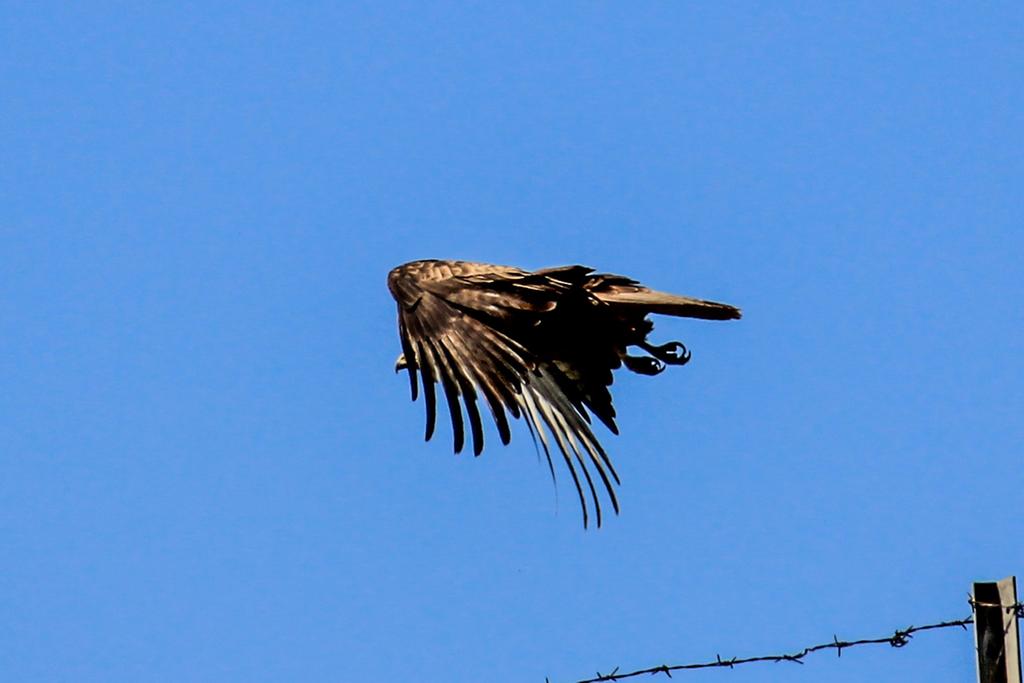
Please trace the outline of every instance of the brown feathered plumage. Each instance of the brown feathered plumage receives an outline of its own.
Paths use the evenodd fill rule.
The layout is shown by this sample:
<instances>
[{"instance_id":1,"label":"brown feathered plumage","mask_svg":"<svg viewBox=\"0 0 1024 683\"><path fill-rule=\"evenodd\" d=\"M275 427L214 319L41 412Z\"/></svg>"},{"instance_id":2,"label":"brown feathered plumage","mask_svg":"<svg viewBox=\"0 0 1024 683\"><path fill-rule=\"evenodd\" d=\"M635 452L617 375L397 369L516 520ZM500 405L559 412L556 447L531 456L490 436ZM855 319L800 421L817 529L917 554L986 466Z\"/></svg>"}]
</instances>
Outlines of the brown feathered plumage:
<instances>
[{"instance_id":1,"label":"brown feathered plumage","mask_svg":"<svg viewBox=\"0 0 1024 683\"><path fill-rule=\"evenodd\" d=\"M610 392L613 370L623 365L636 373L658 375L666 365L684 365L691 357L680 341L654 346L645 340L654 325L646 316L651 313L716 320L739 319L740 311L733 306L655 291L623 276L596 273L581 265L526 271L519 268L461 261L423 260L400 265L388 274L388 287L398 303L399 328L403 352L395 369L408 369L412 398L416 401L420 377L426 406L426 440L434 433L436 410L435 383L441 384L452 422L455 453L462 451L464 440L463 406L476 455L483 450L483 429L477 400L487 404L503 444L511 441L507 413L524 420L532 436L540 442L554 478L552 450L557 447L573 479L587 526L588 512L584 483L593 501L597 523L601 525L601 507L591 470L596 472L617 513L619 509L614 487L619 480L610 460L589 427L591 412L614 433L618 433ZM626 352L631 345L650 355L631 355Z\"/></svg>"}]
</instances>

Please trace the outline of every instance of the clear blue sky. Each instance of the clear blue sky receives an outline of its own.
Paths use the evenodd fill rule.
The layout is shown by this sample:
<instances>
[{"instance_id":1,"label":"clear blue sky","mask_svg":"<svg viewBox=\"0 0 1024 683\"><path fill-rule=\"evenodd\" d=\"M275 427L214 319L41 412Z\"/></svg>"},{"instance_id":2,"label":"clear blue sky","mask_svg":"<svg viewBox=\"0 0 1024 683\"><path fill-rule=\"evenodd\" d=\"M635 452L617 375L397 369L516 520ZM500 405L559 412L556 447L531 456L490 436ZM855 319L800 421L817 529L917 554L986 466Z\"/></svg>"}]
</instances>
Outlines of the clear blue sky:
<instances>
[{"instance_id":1,"label":"clear blue sky","mask_svg":"<svg viewBox=\"0 0 1024 683\"><path fill-rule=\"evenodd\" d=\"M94 3L7 3L0 12L0 463L0 670L5 681L574 681L610 669L779 652L839 637L882 636L897 627L965 616L970 581L1024 572L1022 533L1024 166L1024 6L1020 3L759 3ZM386 271L400 262L424 257L463 258L532 267L577 263L634 276L655 287L738 304L746 315L738 324L661 319L655 339L683 339L694 352L692 364L653 378L619 375L615 388L622 436L598 432L621 473L622 515L584 533L572 491L563 480L556 493L520 422L510 447L454 457L446 421L434 442L422 443L423 411L391 368L399 349ZM825 653L803 667L771 665L682 676L703 681L971 681L975 673L969 634L951 630L919 635L908 648Z\"/></svg>"}]
</instances>

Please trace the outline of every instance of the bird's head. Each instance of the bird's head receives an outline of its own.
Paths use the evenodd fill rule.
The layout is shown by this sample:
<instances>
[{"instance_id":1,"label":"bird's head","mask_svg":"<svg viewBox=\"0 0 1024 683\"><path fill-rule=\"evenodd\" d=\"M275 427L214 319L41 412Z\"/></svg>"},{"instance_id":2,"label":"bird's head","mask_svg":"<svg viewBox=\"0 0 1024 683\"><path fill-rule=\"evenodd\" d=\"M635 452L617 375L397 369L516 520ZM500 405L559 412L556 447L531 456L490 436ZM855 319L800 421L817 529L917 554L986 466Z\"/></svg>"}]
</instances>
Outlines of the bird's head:
<instances>
[{"instance_id":1,"label":"bird's head","mask_svg":"<svg viewBox=\"0 0 1024 683\"><path fill-rule=\"evenodd\" d=\"M408 363L405 357L404 352L397 357L395 364L395 372L397 373L404 369L408 369Z\"/></svg>"}]
</instances>

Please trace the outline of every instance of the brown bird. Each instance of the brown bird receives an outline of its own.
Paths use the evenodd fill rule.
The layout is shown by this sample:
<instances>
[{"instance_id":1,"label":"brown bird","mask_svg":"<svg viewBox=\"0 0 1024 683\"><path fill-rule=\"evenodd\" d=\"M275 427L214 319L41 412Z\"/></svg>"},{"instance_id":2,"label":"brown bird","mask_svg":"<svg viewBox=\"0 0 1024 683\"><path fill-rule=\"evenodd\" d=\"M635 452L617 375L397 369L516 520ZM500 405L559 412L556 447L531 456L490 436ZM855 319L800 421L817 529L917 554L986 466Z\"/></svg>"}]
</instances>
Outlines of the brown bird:
<instances>
[{"instance_id":1,"label":"brown bird","mask_svg":"<svg viewBox=\"0 0 1024 683\"><path fill-rule=\"evenodd\" d=\"M579 495L585 528L588 522L588 507L580 477L581 472L594 504L598 527L601 523L601 505L590 469L598 474L616 513L619 507L613 484L620 483L611 461L589 427L591 412L612 432L618 434L610 391L613 370L622 366L641 375L657 375L668 365L682 365L690 361L690 352L678 340L655 346L646 340L654 325L647 317L650 313L715 320L739 319L740 310L730 305L654 291L625 276L598 273L580 264L532 271L512 267L462 261L418 260L397 267L388 274L388 286L397 303L402 352L394 370L407 369L414 402L418 394L417 372L422 381L426 410L426 441L433 435L436 415L435 383L441 384L451 417L456 454L464 445L463 405L468 420L476 456L483 450L483 429L477 401L482 394L504 445L511 440L506 412L518 419L521 415L536 444L538 437L554 479L551 438L564 459ZM649 355L629 355L627 347L636 347Z\"/></svg>"}]
</instances>

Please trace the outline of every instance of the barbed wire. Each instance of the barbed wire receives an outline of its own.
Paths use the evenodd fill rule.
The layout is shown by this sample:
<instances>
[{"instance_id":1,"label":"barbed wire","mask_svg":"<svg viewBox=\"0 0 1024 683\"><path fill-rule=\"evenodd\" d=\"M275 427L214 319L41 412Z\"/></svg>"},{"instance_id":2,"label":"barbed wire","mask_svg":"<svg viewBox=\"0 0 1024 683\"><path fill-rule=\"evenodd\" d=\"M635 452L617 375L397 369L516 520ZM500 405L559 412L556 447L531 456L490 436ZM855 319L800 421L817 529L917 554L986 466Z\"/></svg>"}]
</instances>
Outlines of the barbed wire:
<instances>
[{"instance_id":1,"label":"barbed wire","mask_svg":"<svg viewBox=\"0 0 1024 683\"><path fill-rule=\"evenodd\" d=\"M619 666L605 674L597 672L595 677L580 680L576 683L597 683L612 682L639 676L663 674L671 679L673 672L678 671L724 667L733 668L739 665L760 662L790 662L803 665L804 658L813 653L834 648L840 658L844 649L865 645L882 645L887 644L895 648L901 648L907 645L916 633L927 631L957 627L967 630L967 626L974 622L973 612L978 607L1001 608L1017 619L1024 619L1024 603L1015 603L1011 605L995 604L975 601L969 597L968 601L972 609L972 615L966 618L898 629L888 636L847 641L840 640L834 633L832 641L806 647L796 652L740 658L736 657L725 659L716 654L715 660L693 663L670 665L664 664L619 674Z\"/></svg>"}]
</instances>

